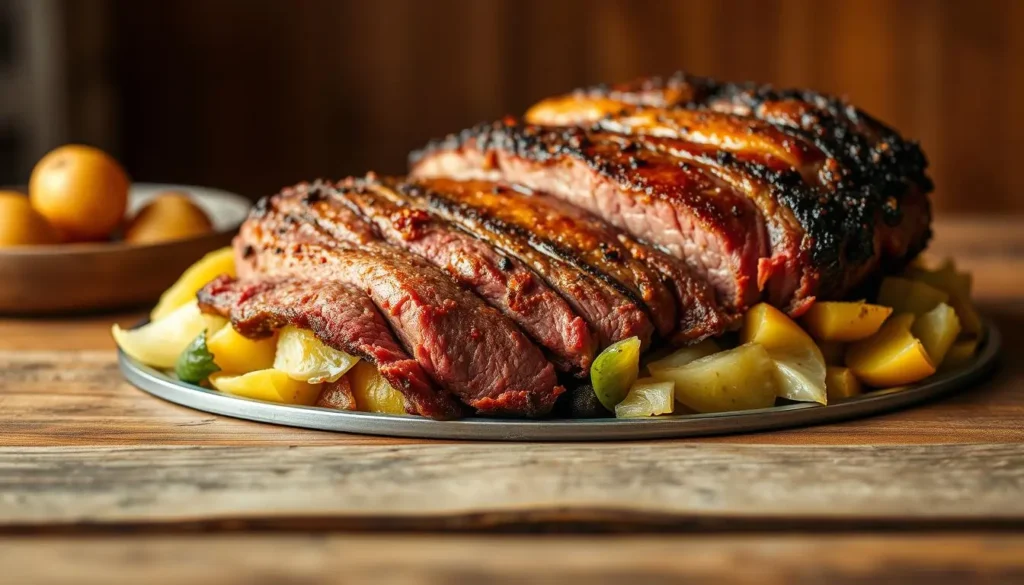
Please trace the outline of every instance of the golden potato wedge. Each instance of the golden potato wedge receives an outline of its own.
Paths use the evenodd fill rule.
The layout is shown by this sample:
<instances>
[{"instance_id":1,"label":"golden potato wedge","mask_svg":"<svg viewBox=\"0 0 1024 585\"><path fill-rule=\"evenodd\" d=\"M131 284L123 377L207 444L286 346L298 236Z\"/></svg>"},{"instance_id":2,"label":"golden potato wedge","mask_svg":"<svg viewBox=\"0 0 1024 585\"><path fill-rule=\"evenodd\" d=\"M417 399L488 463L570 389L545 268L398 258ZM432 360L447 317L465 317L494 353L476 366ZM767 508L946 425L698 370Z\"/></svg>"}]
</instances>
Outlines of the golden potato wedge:
<instances>
[{"instance_id":1,"label":"golden potato wedge","mask_svg":"<svg viewBox=\"0 0 1024 585\"><path fill-rule=\"evenodd\" d=\"M863 390L860 382L849 368L833 366L828 366L826 372L826 387L828 395L828 399L830 403L862 394Z\"/></svg>"},{"instance_id":2,"label":"golden potato wedge","mask_svg":"<svg viewBox=\"0 0 1024 585\"><path fill-rule=\"evenodd\" d=\"M931 361L922 343L911 334L910 330L915 318L913 314L905 313L892 316L874 336L851 345L848 350L846 360L847 365L857 378L865 384L875 387L891 387L914 383L935 373L936 367Z\"/></svg>"},{"instance_id":3,"label":"golden potato wedge","mask_svg":"<svg viewBox=\"0 0 1024 585\"><path fill-rule=\"evenodd\" d=\"M111 330L116 343L126 354L147 365L158 368L169 369L175 366L180 355L198 335L204 332L218 331L228 322L222 318L203 314L199 309L196 301L191 301L162 318L137 329L124 330L115 324Z\"/></svg>"},{"instance_id":4,"label":"golden potato wedge","mask_svg":"<svg viewBox=\"0 0 1024 585\"><path fill-rule=\"evenodd\" d=\"M973 283L971 273L959 272L951 259L946 259L938 268L930 269L923 266L913 266L907 269L907 276L914 280L925 283L939 290L946 292L949 296L947 303L954 309L960 321L962 331L969 335L980 336L982 329L982 321L971 300L971 292Z\"/></svg>"},{"instance_id":5,"label":"golden potato wedge","mask_svg":"<svg viewBox=\"0 0 1024 585\"><path fill-rule=\"evenodd\" d=\"M816 302L801 319L801 324L815 339L823 341L848 342L858 341L875 334L893 311L891 307L858 302L830 302Z\"/></svg>"},{"instance_id":6,"label":"golden potato wedge","mask_svg":"<svg viewBox=\"0 0 1024 585\"><path fill-rule=\"evenodd\" d=\"M286 325L280 332L276 348L276 355L273 367L288 374L294 379L311 383L332 382L336 381L346 374L359 360L359 358L327 346L320 341L312 331Z\"/></svg>"},{"instance_id":7,"label":"golden potato wedge","mask_svg":"<svg viewBox=\"0 0 1024 585\"><path fill-rule=\"evenodd\" d=\"M915 319L910 332L921 341L932 363L937 366L941 365L948 351L955 341L961 330L960 321L954 309L945 303L941 303L931 311Z\"/></svg>"},{"instance_id":8,"label":"golden potato wedge","mask_svg":"<svg viewBox=\"0 0 1024 585\"><path fill-rule=\"evenodd\" d=\"M763 346L754 343L750 343L698 359L684 366L662 370L652 376L655 380L674 383L676 401L697 412L722 412L770 407L774 404L778 389L778 376L776 366Z\"/></svg>"},{"instance_id":9,"label":"golden potato wedge","mask_svg":"<svg viewBox=\"0 0 1024 585\"><path fill-rule=\"evenodd\" d=\"M973 283L973 279L970 273L958 271L952 259L947 258L936 268L929 268L923 265L913 265L907 269L906 276L911 279L923 282L935 288L946 292L953 296L960 296L966 298L970 298Z\"/></svg>"},{"instance_id":10,"label":"golden potato wedge","mask_svg":"<svg viewBox=\"0 0 1024 585\"><path fill-rule=\"evenodd\" d=\"M360 359L348 374L352 391L356 401L357 411L391 414L406 414L404 397L381 376L376 367Z\"/></svg>"},{"instance_id":11,"label":"golden potato wedge","mask_svg":"<svg viewBox=\"0 0 1024 585\"><path fill-rule=\"evenodd\" d=\"M721 351L720 346L712 339L707 339L696 344L678 349L667 356L647 364L647 369L651 373L668 369L681 367L693 361Z\"/></svg>"},{"instance_id":12,"label":"golden potato wedge","mask_svg":"<svg viewBox=\"0 0 1024 585\"><path fill-rule=\"evenodd\" d=\"M750 309L745 315L740 337L742 343L757 343L765 348L777 366L779 396L792 400L818 402L824 405L827 401L825 382L826 365L824 357L818 347L807 333L791 319L779 310L765 303L761 303Z\"/></svg>"},{"instance_id":13,"label":"golden potato wedge","mask_svg":"<svg viewBox=\"0 0 1024 585\"><path fill-rule=\"evenodd\" d=\"M631 387L625 399L615 406L615 418L640 418L672 413L674 409L674 383L669 381L659 381L652 378L645 378L636 381Z\"/></svg>"},{"instance_id":14,"label":"golden potato wedge","mask_svg":"<svg viewBox=\"0 0 1024 585\"><path fill-rule=\"evenodd\" d=\"M845 353L847 349L847 344L839 342L819 342L818 346L822 353L827 366L845 366Z\"/></svg>"},{"instance_id":15,"label":"golden potato wedge","mask_svg":"<svg viewBox=\"0 0 1024 585\"><path fill-rule=\"evenodd\" d=\"M886 277L883 281L879 290L877 304L893 308L896 313L910 313L916 315L921 315L935 308L938 304L947 302L950 298L948 293L923 282L901 277Z\"/></svg>"},{"instance_id":16,"label":"golden potato wedge","mask_svg":"<svg viewBox=\"0 0 1024 585\"><path fill-rule=\"evenodd\" d=\"M960 367L970 362L974 357L981 339L977 337L969 337L956 340L946 353L945 358L941 366L942 371Z\"/></svg>"},{"instance_id":17,"label":"golden potato wedge","mask_svg":"<svg viewBox=\"0 0 1024 585\"><path fill-rule=\"evenodd\" d=\"M181 306L195 300L196 294L201 288L217 277L226 274L230 276L235 276L234 252L232 248L227 247L208 254L186 270L174 285L163 293L156 306L151 313L151 320L155 321L160 319Z\"/></svg>"},{"instance_id":18,"label":"golden potato wedge","mask_svg":"<svg viewBox=\"0 0 1024 585\"><path fill-rule=\"evenodd\" d=\"M321 384L310 384L292 379L286 373L272 369L266 369L237 376L224 373L215 373L210 376L210 384L219 391L238 396L260 400L285 404L312 405L317 401L321 391Z\"/></svg>"},{"instance_id":19,"label":"golden potato wedge","mask_svg":"<svg viewBox=\"0 0 1024 585\"><path fill-rule=\"evenodd\" d=\"M214 363L224 372L230 374L242 374L272 368L274 364L277 342L276 336L258 340L250 340L239 333L229 324L207 338L207 347L214 356Z\"/></svg>"}]
</instances>

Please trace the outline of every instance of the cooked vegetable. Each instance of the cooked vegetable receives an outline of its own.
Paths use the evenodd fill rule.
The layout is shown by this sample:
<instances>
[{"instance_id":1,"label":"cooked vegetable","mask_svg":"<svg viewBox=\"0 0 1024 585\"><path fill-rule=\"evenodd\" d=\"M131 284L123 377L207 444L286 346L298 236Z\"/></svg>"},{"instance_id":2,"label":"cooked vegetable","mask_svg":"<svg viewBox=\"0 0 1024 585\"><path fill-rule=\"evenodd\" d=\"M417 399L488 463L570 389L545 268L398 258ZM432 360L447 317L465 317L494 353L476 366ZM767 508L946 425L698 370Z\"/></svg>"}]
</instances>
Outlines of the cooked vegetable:
<instances>
[{"instance_id":1,"label":"cooked vegetable","mask_svg":"<svg viewBox=\"0 0 1024 585\"><path fill-rule=\"evenodd\" d=\"M223 373L216 373L210 376L210 383L216 389L226 393L254 399L286 404L313 405L318 399L322 386L318 384L310 384L292 379L286 373L272 369L267 369L236 376Z\"/></svg>"},{"instance_id":2,"label":"cooked vegetable","mask_svg":"<svg viewBox=\"0 0 1024 585\"><path fill-rule=\"evenodd\" d=\"M847 349L847 344L839 342L819 342L817 345L821 351L827 365L832 366L845 366L845 353Z\"/></svg>"},{"instance_id":3,"label":"cooked vegetable","mask_svg":"<svg viewBox=\"0 0 1024 585\"><path fill-rule=\"evenodd\" d=\"M241 335L231 326L226 326L208 337L207 346L213 354L215 362L220 369L227 373L234 374L243 374L259 370L269 369L274 366L277 341L275 337L257 340L251 340Z\"/></svg>"},{"instance_id":4,"label":"cooked vegetable","mask_svg":"<svg viewBox=\"0 0 1024 585\"><path fill-rule=\"evenodd\" d=\"M968 273L958 271L955 265L951 259L947 259L936 269L931 270L921 266L910 267L907 272L908 277L916 281L922 282L937 289L945 292L949 295L948 304L955 310L964 333L977 336L981 334L982 326L981 320L971 300L972 276Z\"/></svg>"},{"instance_id":5,"label":"cooked vegetable","mask_svg":"<svg viewBox=\"0 0 1024 585\"><path fill-rule=\"evenodd\" d=\"M874 336L851 345L847 353L846 360L848 366L857 378L867 385L878 387L890 387L913 383L933 374L936 369L922 343L911 334L910 329L914 321L913 314L899 314L890 318Z\"/></svg>"},{"instance_id":6,"label":"cooked vegetable","mask_svg":"<svg viewBox=\"0 0 1024 585\"><path fill-rule=\"evenodd\" d=\"M359 358L327 346L320 341L312 331L288 326L281 330L277 344L276 357L273 363L273 368L285 372L294 379L312 383L333 382L345 375L358 362Z\"/></svg>"},{"instance_id":7,"label":"cooked vegetable","mask_svg":"<svg viewBox=\"0 0 1024 585\"><path fill-rule=\"evenodd\" d=\"M625 399L615 406L615 418L639 418L672 413L674 408L674 383L669 381L659 381L652 378L645 378L635 382L630 389Z\"/></svg>"},{"instance_id":8,"label":"cooked vegetable","mask_svg":"<svg viewBox=\"0 0 1024 585\"><path fill-rule=\"evenodd\" d=\"M980 341L976 336L955 341L946 354L944 362L942 364L942 369L946 370L959 367L971 361L975 354Z\"/></svg>"},{"instance_id":9,"label":"cooked vegetable","mask_svg":"<svg viewBox=\"0 0 1024 585\"><path fill-rule=\"evenodd\" d=\"M878 304L893 308L896 313L911 313L915 315L921 315L933 309L938 305L949 301L949 294L923 282L900 277L887 277L882 281L877 300Z\"/></svg>"},{"instance_id":10,"label":"cooked vegetable","mask_svg":"<svg viewBox=\"0 0 1024 585\"><path fill-rule=\"evenodd\" d=\"M50 222L67 241L94 241L106 239L123 221L128 200L129 180L123 168L110 156L95 148L78 145L68 145L56 149L44 156L33 169L29 184L29 194L33 207Z\"/></svg>"},{"instance_id":11,"label":"cooked vegetable","mask_svg":"<svg viewBox=\"0 0 1024 585\"><path fill-rule=\"evenodd\" d=\"M707 339L694 345L684 347L659 360L653 361L647 364L647 368L650 373L684 366L696 360L721 351L720 347L713 339Z\"/></svg>"},{"instance_id":12,"label":"cooked vegetable","mask_svg":"<svg viewBox=\"0 0 1024 585\"><path fill-rule=\"evenodd\" d=\"M824 356L809 335L785 314L765 302L751 308L745 316L741 337L742 343L756 343L762 345L776 363L779 381L778 388L779 396L792 400L826 403L825 375L826 371Z\"/></svg>"},{"instance_id":13,"label":"cooked vegetable","mask_svg":"<svg viewBox=\"0 0 1024 585\"><path fill-rule=\"evenodd\" d=\"M144 207L139 212L130 222L125 232L125 241L136 244L148 244L183 239L207 234L213 232L213 225L204 211L196 205L188 195L183 193L167 192L157 196Z\"/></svg>"},{"instance_id":14,"label":"cooked vegetable","mask_svg":"<svg viewBox=\"0 0 1024 585\"><path fill-rule=\"evenodd\" d=\"M960 321L954 309L943 302L932 310L914 320L911 330L912 334L921 341L932 363L937 366L941 365L948 351L955 341L961 330Z\"/></svg>"},{"instance_id":15,"label":"cooked vegetable","mask_svg":"<svg viewBox=\"0 0 1024 585\"><path fill-rule=\"evenodd\" d=\"M344 376L337 381L323 384L321 392L315 404L320 407L348 411L358 410L354 394L352 390L350 377Z\"/></svg>"},{"instance_id":16,"label":"cooked vegetable","mask_svg":"<svg viewBox=\"0 0 1024 585\"><path fill-rule=\"evenodd\" d=\"M973 281L971 274L958 271L952 259L947 258L937 269L930 269L922 265L916 265L908 268L906 274L908 278L925 283L937 289L945 291L952 296L954 295L966 298L970 297Z\"/></svg>"},{"instance_id":17,"label":"cooked vegetable","mask_svg":"<svg viewBox=\"0 0 1024 585\"><path fill-rule=\"evenodd\" d=\"M164 292L151 314L151 320L156 321L167 315L178 308L195 300L198 291L215 278L224 274L235 276L234 249L227 247L207 254L184 272L177 282Z\"/></svg>"},{"instance_id":18,"label":"cooked vegetable","mask_svg":"<svg viewBox=\"0 0 1024 585\"><path fill-rule=\"evenodd\" d=\"M596 395L601 403L607 410L614 412L615 405L622 401L628 393L629 389L638 377L639 367L640 341L638 337L632 337L612 344L601 352L594 361L591 368L591 381Z\"/></svg>"},{"instance_id":19,"label":"cooked vegetable","mask_svg":"<svg viewBox=\"0 0 1024 585\"><path fill-rule=\"evenodd\" d=\"M175 367L175 373L179 379L185 382L195 384L207 379L210 375L221 370L214 361L214 356L207 347L205 331L196 337L180 356ZM222 329L231 329L226 327Z\"/></svg>"},{"instance_id":20,"label":"cooked vegetable","mask_svg":"<svg viewBox=\"0 0 1024 585\"><path fill-rule=\"evenodd\" d=\"M32 208L27 197L15 192L0 191L0 247L54 244L59 242L58 234L45 218Z\"/></svg>"},{"instance_id":21,"label":"cooked vegetable","mask_svg":"<svg viewBox=\"0 0 1024 585\"><path fill-rule=\"evenodd\" d=\"M803 317L801 323L808 333L818 340L845 342L858 341L876 333L886 319L893 312L892 308L860 302L816 302Z\"/></svg>"},{"instance_id":22,"label":"cooked vegetable","mask_svg":"<svg viewBox=\"0 0 1024 585\"><path fill-rule=\"evenodd\" d=\"M174 368L181 354L197 336L204 332L218 331L227 321L219 317L202 314L194 301L179 308L165 317L137 329L124 330L115 324L112 329L113 337L120 348L128 355L149 366L166 369Z\"/></svg>"},{"instance_id":23,"label":"cooked vegetable","mask_svg":"<svg viewBox=\"0 0 1024 585\"><path fill-rule=\"evenodd\" d=\"M380 375L376 367L366 361L359 361L352 369L349 375L352 391L355 397L357 409L361 411L391 414L406 414L403 396Z\"/></svg>"},{"instance_id":24,"label":"cooked vegetable","mask_svg":"<svg viewBox=\"0 0 1024 585\"><path fill-rule=\"evenodd\" d=\"M849 368L833 366L828 366L826 372L826 386L829 403L836 401L856 396L861 394L863 390L860 382Z\"/></svg>"},{"instance_id":25,"label":"cooked vegetable","mask_svg":"<svg viewBox=\"0 0 1024 585\"><path fill-rule=\"evenodd\" d=\"M652 375L656 380L674 382L675 400L697 412L720 412L770 407L774 404L778 390L778 377L776 365L762 345L749 343L730 350L719 352L696 360L682 367L666 369Z\"/></svg>"}]
</instances>

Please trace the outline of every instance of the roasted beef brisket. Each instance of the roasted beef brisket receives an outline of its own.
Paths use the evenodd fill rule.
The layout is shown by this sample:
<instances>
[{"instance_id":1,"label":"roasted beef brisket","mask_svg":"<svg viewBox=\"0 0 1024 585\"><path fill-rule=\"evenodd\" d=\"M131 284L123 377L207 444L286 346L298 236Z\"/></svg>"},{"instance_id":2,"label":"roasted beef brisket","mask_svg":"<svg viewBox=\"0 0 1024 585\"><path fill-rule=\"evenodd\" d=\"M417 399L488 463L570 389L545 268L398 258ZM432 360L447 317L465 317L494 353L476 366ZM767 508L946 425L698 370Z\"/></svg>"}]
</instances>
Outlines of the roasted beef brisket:
<instances>
[{"instance_id":1,"label":"roasted beef brisket","mask_svg":"<svg viewBox=\"0 0 1024 585\"><path fill-rule=\"evenodd\" d=\"M457 417L463 403L483 414L538 416L548 414L562 390L555 372L586 378L596 353L613 342L636 335L645 349L655 344L682 345L733 329L746 309L762 299L799 317L817 299L841 299L882 273L900 269L928 243L930 218L925 158L917 146L847 103L811 92L731 84L681 74L585 89L539 102L523 118L484 124L431 143L412 155L410 178L367 177L300 185L259 201L236 240L239 280L216 280L199 294L203 309L229 316L242 333L255 338L287 323L311 329L324 343L371 361L406 398L408 411L436 418ZM325 393L324 405L353 408L354 396L343 383Z\"/></svg>"},{"instance_id":2,"label":"roasted beef brisket","mask_svg":"<svg viewBox=\"0 0 1024 585\"><path fill-rule=\"evenodd\" d=\"M259 277L287 277L311 281L310 287L321 281L337 281L354 287L368 295L404 347L434 381L480 413L538 416L548 413L561 390L552 367L543 354L512 322L473 294L459 288L449 277L421 258L379 241L358 243L337 237L298 215L290 215L275 208L278 202L290 198L277 196L263 201L244 225L236 242L239 276L244 279ZM333 221L346 221L353 234L365 234L368 228L359 217L341 211Z\"/></svg>"},{"instance_id":3,"label":"roasted beef brisket","mask_svg":"<svg viewBox=\"0 0 1024 585\"><path fill-rule=\"evenodd\" d=\"M807 91L780 91L764 86L725 84L680 74L667 79L653 78L622 85L591 88L541 102L529 111L525 122L511 120L480 126L435 142L412 156L414 176L502 180L547 192L586 209L681 258L714 285L722 302L740 310L761 297L798 315L816 298L839 298L878 270L899 267L923 248L927 240L930 214L926 193L931 189L920 148L847 103Z\"/></svg>"}]
</instances>

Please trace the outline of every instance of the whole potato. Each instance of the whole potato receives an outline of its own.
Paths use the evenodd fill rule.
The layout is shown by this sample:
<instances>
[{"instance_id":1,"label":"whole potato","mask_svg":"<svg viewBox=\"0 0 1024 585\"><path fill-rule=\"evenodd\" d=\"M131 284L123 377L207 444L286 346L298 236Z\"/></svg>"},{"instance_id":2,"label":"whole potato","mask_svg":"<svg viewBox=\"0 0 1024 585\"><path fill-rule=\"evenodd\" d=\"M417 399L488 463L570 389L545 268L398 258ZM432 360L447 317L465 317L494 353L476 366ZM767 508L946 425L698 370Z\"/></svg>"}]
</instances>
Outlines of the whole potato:
<instances>
[{"instance_id":1,"label":"whole potato","mask_svg":"<svg viewBox=\"0 0 1024 585\"><path fill-rule=\"evenodd\" d=\"M126 173L117 161L99 149L78 145L68 145L56 149L42 158L32 171L29 186L29 195L33 207L50 222L66 241L94 241L107 239L124 219L130 183Z\"/></svg>"},{"instance_id":2,"label":"whole potato","mask_svg":"<svg viewBox=\"0 0 1024 585\"><path fill-rule=\"evenodd\" d=\"M144 207L131 221L125 233L125 240L130 243L139 244L148 244L188 238L213 232L212 223L203 210L196 205L186 193L168 192L159 195Z\"/></svg>"},{"instance_id":3,"label":"whole potato","mask_svg":"<svg viewBox=\"0 0 1024 585\"><path fill-rule=\"evenodd\" d=\"M28 198L20 193L10 192L0 192L0 247L53 244L58 243L59 239L57 234L53 227L36 211L31 206Z\"/></svg>"}]
</instances>

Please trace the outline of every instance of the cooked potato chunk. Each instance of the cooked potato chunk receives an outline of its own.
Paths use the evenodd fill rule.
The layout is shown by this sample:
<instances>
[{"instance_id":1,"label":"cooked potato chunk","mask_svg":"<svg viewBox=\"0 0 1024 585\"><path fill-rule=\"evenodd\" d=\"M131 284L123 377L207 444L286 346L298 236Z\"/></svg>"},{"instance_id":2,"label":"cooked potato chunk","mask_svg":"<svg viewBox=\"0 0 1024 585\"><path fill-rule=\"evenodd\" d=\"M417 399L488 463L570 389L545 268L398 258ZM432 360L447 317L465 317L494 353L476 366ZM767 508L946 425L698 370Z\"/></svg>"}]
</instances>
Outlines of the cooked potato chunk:
<instances>
[{"instance_id":1,"label":"cooked potato chunk","mask_svg":"<svg viewBox=\"0 0 1024 585\"><path fill-rule=\"evenodd\" d=\"M188 269L171 288L164 292L151 314L151 320L155 321L163 317L180 307L194 300L198 291L215 278L224 274L235 276L234 250L228 247L209 253Z\"/></svg>"},{"instance_id":2,"label":"cooked potato chunk","mask_svg":"<svg viewBox=\"0 0 1024 585\"><path fill-rule=\"evenodd\" d=\"M274 337L257 340L251 340L241 335L231 326L225 326L208 338L207 347L214 356L214 362L223 372L231 374L243 374L255 371L269 369L274 365L277 341Z\"/></svg>"},{"instance_id":3,"label":"cooked potato chunk","mask_svg":"<svg viewBox=\"0 0 1024 585\"><path fill-rule=\"evenodd\" d=\"M349 374L352 392L356 400L357 410L367 412L372 412L390 414L406 414L403 396L380 375L376 367L366 361L358 361Z\"/></svg>"},{"instance_id":4,"label":"cooked potato chunk","mask_svg":"<svg viewBox=\"0 0 1024 585\"><path fill-rule=\"evenodd\" d=\"M816 302L803 317L801 323L807 331L816 339L824 341L852 342L860 340L875 334L894 309L889 307L859 302Z\"/></svg>"},{"instance_id":5,"label":"cooked potato chunk","mask_svg":"<svg viewBox=\"0 0 1024 585\"><path fill-rule=\"evenodd\" d=\"M294 379L311 383L332 382L336 381L346 374L359 360L359 358L327 346L320 341L312 331L288 326L281 330L277 344L276 357L273 363L275 369L286 372Z\"/></svg>"},{"instance_id":6,"label":"cooked potato chunk","mask_svg":"<svg viewBox=\"0 0 1024 585\"><path fill-rule=\"evenodd\" d=\"M647 368L649 372L661 371L666 369L677 368L688 364L696 360L721 351L719 346L713 339L707 339L696 344L679 349L665 357L647 364Z\"/></svg>"},{"instance_id":7,"label":"cooked potato chunk","mask_svg":"<svg viewBox=\"0 0 1024 585\"><path fill-rule=\"evenodd\" d=\"M829 402L837 401L859 395L863 392L861 384L850 369L845 367L828 366L826 372L826 386Z\"/></svg>"},{"instance_id":8,"label":"cooked potato chunk","mask_svg":"<svg viewBox=\"0 0 1024 585\"><path fill-rule=\"evenodd\" d=\"M666 381L659 381L652 378L647 378L636 381L630 389L626 398L615 406L615 418L639 418L672 413L674 408L674 383Z\"/></svg>"},{"instance_id":9,"label":"cooked potato chunk","mask_svg":"<svg viewBox=\"0 0 1024 585\"><path fill-rule=\"evenodd\" d=\"M636 337L632 337L613 344L602 351L596 358L591 367L591 382L598 399L607 410L614 412L615 405L622 401L628 393L629 389L638 377L639 369L640 340Z\"/></svg>"},{"instance_id":10,"label":"cooked potato chunk","mask_svg":"<svg viewBox=\"0 0 1024 585\"><path fill-rule=\"evenodd\" d=\"M210 376L210 383L216 389L226 393L253 399L286 404L313 405L318 399L322 386L318 384L310 384L292 379L286 373L272 369L251 372L238 376L222 373L216 373Z\"/></svg>"},{"instance_id":11,"label":"cooked potato chunk","mask_svg":"<svg viewBox=\"0 0 1024 585\"><path fill-rule=\"evenodd\" d=\"M893 308L896 313L911 313L915 315L921 315L933 309L938 305L949 301L949 294L923 282L900 277L887 277L882 281L877 300L878 304Z\"/></svg>"},{"instance_id":12,"label":"cooked potato chunk","mask_svg":"<svg viewBox=\"0 0 1024 585\"><path fill-rule=\"evenodd\" d=\"M762 345L777 365L779 396L792 400L827 403L825 384L826 365L821 351L807 333L781 311L764 302L750 309L745 316L741 337L742 343L756 343Z\"/></svg>"},{"instance_id":13,"label":"cooked potato chunk","mask_svg":"<svg viewBox=\"0 0 1024 585\"><path fill-rule=\"evenodd\" d=\"M877 334L865 340L852 344L847 352L846 361L848 366L857 378L866 384L875 387L890 387L913 383L933 374L936 369L920 340L914 338L910 331L914 318L913 314L899 314L890 318Z\"/></svg>"},{"instance_id":14,"label":"cooked potato chunk","mask_svg":"<svg viewBox=\"0 0 1024 585\"><path fill-rule=\"evenodd\" d=\"M971 361L975 354L980 341L976 336L955 341L946 354L944 362L942 364L942 369L947 370L959 367Z\"/></svg>"},{"instance_id":15,"label":"cooked potato chunk","mask_svg":"<svg viewBox=\"0 0 1024 585\"><path fill-rule=\"evenodd\" d=\"M963 333L980 337L982 329L982 322L970 298L972 286L972 276L968 273L958 271L955 265L951 259L947 259L937 269L928 269L922 266L911 267L907 272L908 277L916 281L922 282L939 290L946 292L949 296L948 303L955 311L959 319Z\"/></svg>"},{"instance_id":16,"label":"cooked potato chunk","mask_svg":"<svg viewBox=\"0 0 1024 585\"><path fill-rule=\"evenodd\" d=\"M656 380L674 382L676 400L697 412L720 412L772 407L778 392L778 381L777 368L764 347L758 344L750 343L733 349L716 353L694 361L682 367L666 369L652 375Z\"/></svg>"},{"instance_id":17,"label":"cooked potato chunk","mask_svg":"<svg viewBox=\"0 0 1024 585\"><path fill-rule=\"evenodd\" d=\"M911 329L912 334L921 341L932 363L937 366L941 365L948 351L955 341L961 330L959 318L953 308L943 302L934 309L915 319Z\"/></svg>"},{"instance_id":18,"label":"cooked potato chunk","mask_svg":"<svg viewBox=\"0 0 1024 585\"><path fill-rule=\"evenodd\" d=\"M217 331L226 324L226 320L218 317L201 314L196 302L192 301L160 319L137 329L124 330L115 324L111 331L117 344L126 354L147 365L158 368L169 369L175 367L181 353L203 332Z\"/></svg>"}]
</instances>

